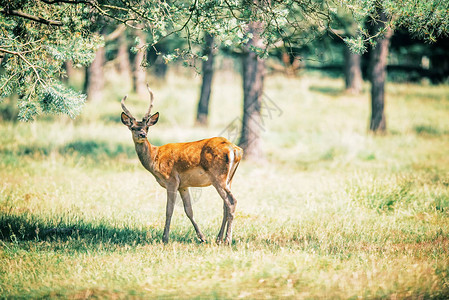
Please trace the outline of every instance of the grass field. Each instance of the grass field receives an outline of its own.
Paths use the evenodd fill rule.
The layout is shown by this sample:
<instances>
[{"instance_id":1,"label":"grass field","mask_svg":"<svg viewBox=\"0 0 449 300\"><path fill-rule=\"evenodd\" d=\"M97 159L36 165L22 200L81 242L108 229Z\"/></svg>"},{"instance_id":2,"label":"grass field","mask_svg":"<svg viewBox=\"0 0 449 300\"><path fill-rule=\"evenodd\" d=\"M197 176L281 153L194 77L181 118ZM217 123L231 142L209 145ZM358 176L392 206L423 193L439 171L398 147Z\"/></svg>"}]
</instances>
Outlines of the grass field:
<instances>
[{"instance_id":1,"label":"grass field","mask_svg":"<svg viewBox=\"0 0 449 300\"><path fill-rule=\"evenodd\" d=\"M343 94L343 81L310 74L295 79L273 76L266 79L266 96L278 109L264 119L263 141L266 161L258 163L243 162L237 171L233 185L233 192L238 201L232 246L217 246L214 241L221 222L222 202L213 188L194 189L194 214L209 242L199 245L194 231L180 204L176 206L171 228L170 242L166 245L161 242L165 213L165 192L138 162L128 129L120 123L119 100L125 92L115 83L110 84L110 94L104 102L87 104L82 115L74 121L62 117L52 118L46 117L33 124L0 122L0 298L166 298L371 298L412 299L449 297L449 87L390 83L387 88L387 135L374 136L367 133L369 110L368 90L361 97ZM166 83L153 84L156 97L153 110L161 113L159 122L148 135L153 144L193 140L218 135L241 114L241 78L226 72L215 77L210 124L208 128L193 127L200 78L171 73ZM149 103L130 94L129 107L135 115L142 116ZM225 136L234 139L231 133L224 130Z\"/></svg>"}]
</instances>

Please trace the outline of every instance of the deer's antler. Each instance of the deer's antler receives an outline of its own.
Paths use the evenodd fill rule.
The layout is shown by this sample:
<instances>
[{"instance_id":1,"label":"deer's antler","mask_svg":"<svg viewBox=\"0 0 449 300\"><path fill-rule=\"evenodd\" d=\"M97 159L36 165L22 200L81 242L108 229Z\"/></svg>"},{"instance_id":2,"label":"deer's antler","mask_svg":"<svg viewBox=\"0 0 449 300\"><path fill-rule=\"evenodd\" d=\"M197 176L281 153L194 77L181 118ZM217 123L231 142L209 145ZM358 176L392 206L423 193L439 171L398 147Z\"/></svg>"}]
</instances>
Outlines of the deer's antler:
<instances>
[{"instance_id":1,"label":"deer's antler","mask_svg":"<svg viewBox=\"0 0 449 300\"><path fill-rule=\"evenodd\" d=\"M121 106L125 114L129 117L135 119L133 116L126 107L125 105L125 101L127 98L127 94L126 97L125 95L121 101Z\"/></svg>"},{"instance_id":2,"label":"deer's antler","mask_svg":"<svg viewBox=\"0 0 449 300\"><path fill-rule=\"evenodd\" d=\"M152 111L154 97L153 93L148 84L147 83L147 88L150 94L150 105L148 110L143 119L143 120L147 120L151 115L151 109Z\"/></svg>"}]
</instances>

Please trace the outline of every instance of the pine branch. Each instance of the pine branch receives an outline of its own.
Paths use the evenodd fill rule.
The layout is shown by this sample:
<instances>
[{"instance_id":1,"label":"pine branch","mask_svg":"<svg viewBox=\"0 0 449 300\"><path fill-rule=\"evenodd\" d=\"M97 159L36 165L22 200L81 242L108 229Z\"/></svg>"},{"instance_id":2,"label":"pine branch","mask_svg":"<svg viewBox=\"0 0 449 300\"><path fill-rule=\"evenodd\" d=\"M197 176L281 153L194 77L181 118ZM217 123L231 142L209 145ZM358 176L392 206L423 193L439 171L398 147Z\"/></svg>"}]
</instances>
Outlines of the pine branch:
<instances>
[{"instance_id":1,"label":"pine branch","mask_svg":"<svg viewBox=\"0 0 449 300\"><path fill-rule=\"evenodd\" d=\"M123 24L122 24L118 26L117 27L112 33L108 34L105 38L105 42L108 42L116 40L121 35L125 32L126 28L127 27Z\"/></svg>"},{"instance_id":2,"label":"pine branch","mask_svg":"<svg viewBox=\"0 0 449 300\"><path fill-rule=\"evenodd\" d=\"M37 70L36 66L33 64L28 60L25 57L21 52L10 51L2 48L0 48L0 52L2 52L17 56L22 60L32 69L36 76L37 80L38 81L43 83L44 85L45 83L41 78L38 71Z\"/></svg>"},{"instance_id":3,"label":"pine branch","mask_svg":"<svg viewBox=\"0 0 449 300\"><path fill-rule=\"evenodd\" d=\"M40 1L50 5L55 4L65 3L68 4L90 4L90 2L89 1L81 0L40 0Z\"/></svg>"},{"instance_id":4,"label":"pine branch","mask_svg":"<svg viewBox=\"0 0 449 300\"><path fill-rule=\"evenodd\" d=\"M6 16L16 16L30 20L43 24L53 26L63 26L63 23L59 21L55 20L49 20L38 16L34 16L17 10L11 10L3 9L0 13L1 13Z\"/></svg>"}]
</instances>

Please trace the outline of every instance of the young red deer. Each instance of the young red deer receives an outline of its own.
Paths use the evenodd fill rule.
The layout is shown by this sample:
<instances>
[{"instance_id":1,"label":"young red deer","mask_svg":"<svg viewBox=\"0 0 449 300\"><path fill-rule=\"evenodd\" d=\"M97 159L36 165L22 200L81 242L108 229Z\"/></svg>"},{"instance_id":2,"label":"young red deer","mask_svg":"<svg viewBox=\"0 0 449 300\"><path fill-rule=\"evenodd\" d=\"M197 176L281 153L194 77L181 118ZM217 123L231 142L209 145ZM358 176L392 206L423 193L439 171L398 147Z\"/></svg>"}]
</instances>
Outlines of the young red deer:
<instances>
[{"instance_id":1,"label":"young red deer","mask_svg":"<svg viewBox=\"0 0 449 300\"><path fill-rule=\"evenodd\" d=\"M180 193L186 214L192 223L197 235L201 242L205 242L205 237L194 220L189 191L189 187L202 187L213 185L224 202L224 211L222 224L217 237L217 244L222 242L225 229L227 224L225 243L230 244L232 240L232 227L237 201L230 190L233 177L243 154L243 150L223 137L216 137L188 143L172 143L158 147L151 145L147 138L149 127L157 123L159 116L158 112L151 116L151 111L154 97L151 88L147 87L151 98L148 111L140 122L135 119L125 106L126 95L121 101L122 110L121 120L131 131L137 154L142 164L155 178L158 183L167 190L166 219L163 236L163 242L168 243L170 223L176 199L176 191Z\"/></svg>"}]
</instances>

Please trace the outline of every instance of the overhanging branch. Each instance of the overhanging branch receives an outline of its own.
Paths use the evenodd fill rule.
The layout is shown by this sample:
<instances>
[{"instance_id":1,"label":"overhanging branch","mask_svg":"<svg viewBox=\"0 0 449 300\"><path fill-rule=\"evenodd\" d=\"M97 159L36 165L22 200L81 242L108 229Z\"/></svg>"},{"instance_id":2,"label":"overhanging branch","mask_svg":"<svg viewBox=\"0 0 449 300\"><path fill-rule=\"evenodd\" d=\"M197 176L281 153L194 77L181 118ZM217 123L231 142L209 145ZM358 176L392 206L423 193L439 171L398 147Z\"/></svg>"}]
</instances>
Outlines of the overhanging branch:
<instances>
[{"instance_id":1,"label":"overhanging branch","mask_svg":"<svg viewBox=\"0 0 449 300\"><path fill-rule=\"evenodd\" d=\"M21 52L12 51L2 48L0 48L0 54L1 52L17 56L22 60L32 69L36 76L37 80L44 83L44 82L41 78L38 71L37 70L36 66L29 61Z\"/></svg>"},{"instance_id":2,"label":"overhanging branch","mask_svg":"<svg viewBox=\"0 0 449 300\"><path fill-rule=\"evenodd\" d=\"M43 24L53 26L63 26L63 22L55 20L50 20L37 16L32 15L16 10L10 10L2 9L4 10L0 11L3 15L8 16L16 16L30 20Z\"/></svg>"},{"instance_id":3,"label":"overhanging branch","mask_svg":"<svg viewBox=\"0 0 449 300\"><path fill-rule=\"evenodd\" d=\"M58 4L62 3L71 4L87 4L90 2L83 0L39 0L47 4Z\"/></svg>"}]
</instances>

